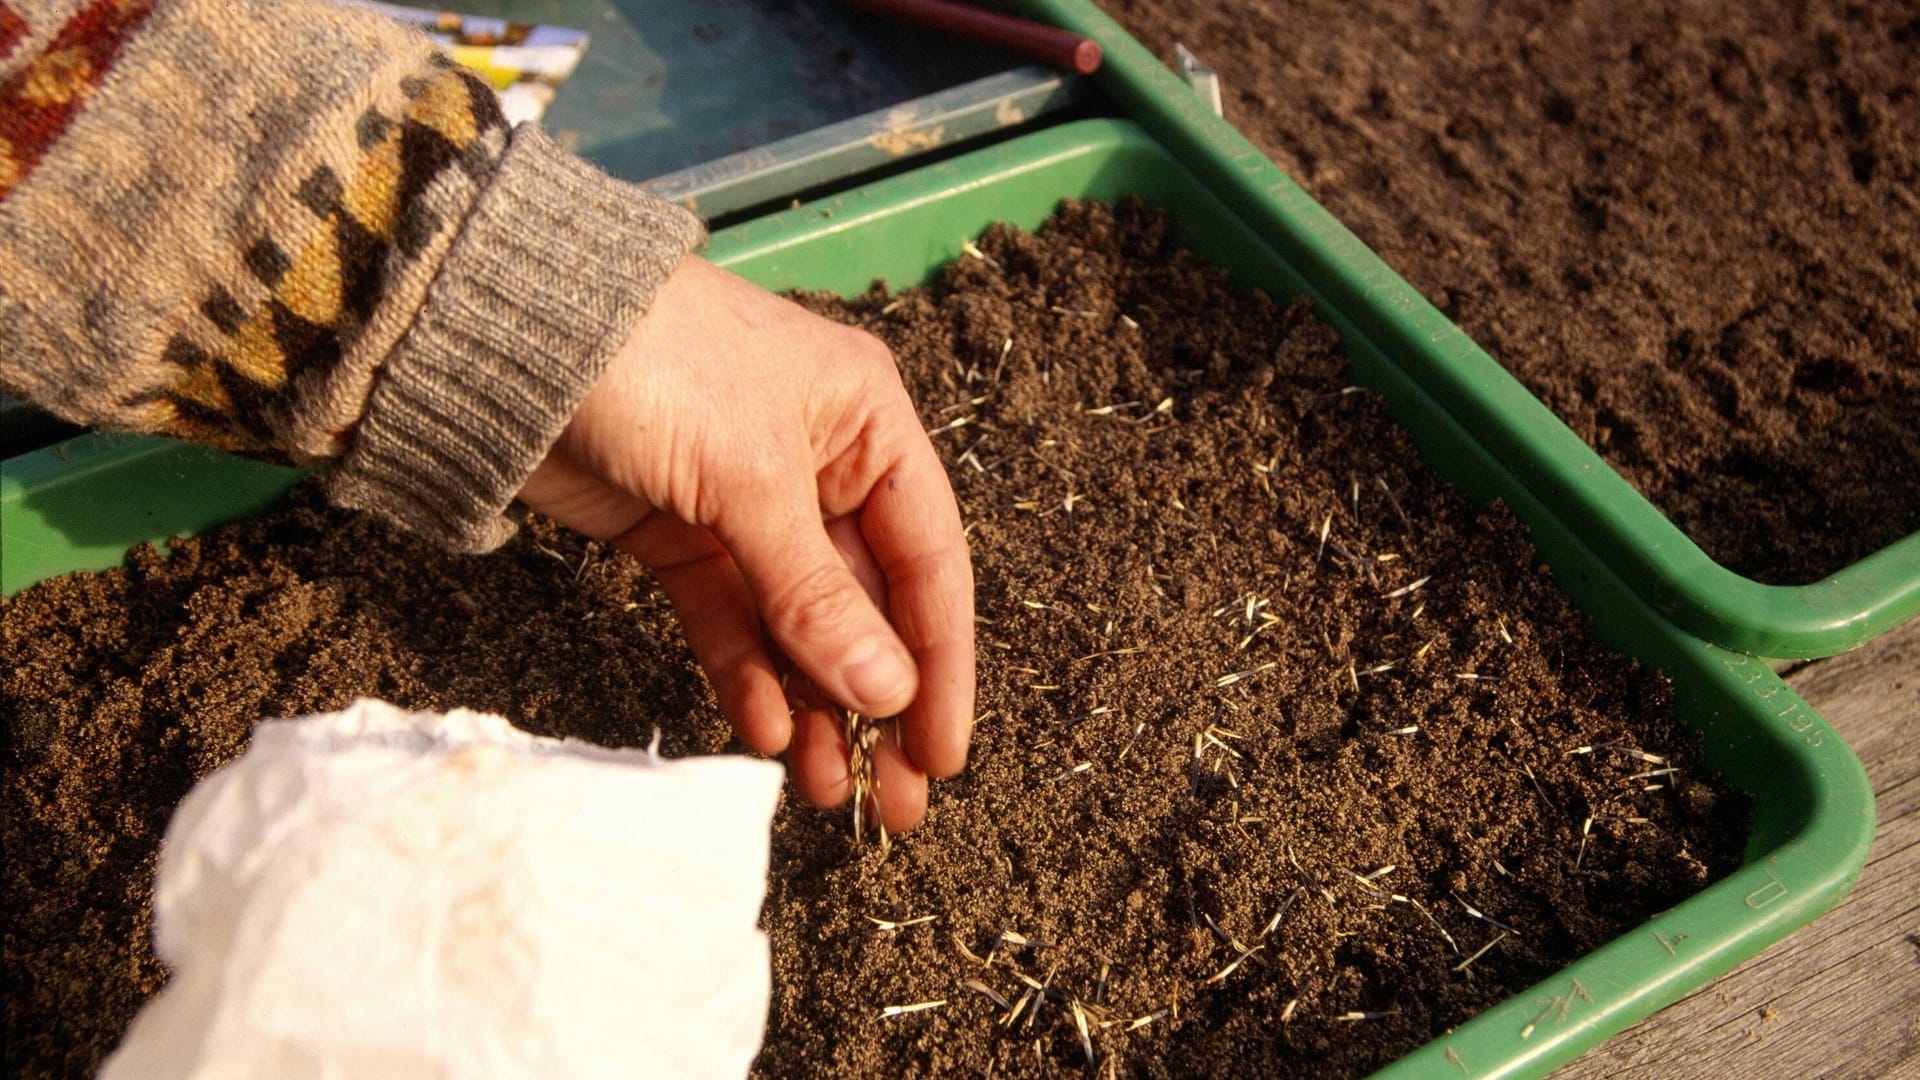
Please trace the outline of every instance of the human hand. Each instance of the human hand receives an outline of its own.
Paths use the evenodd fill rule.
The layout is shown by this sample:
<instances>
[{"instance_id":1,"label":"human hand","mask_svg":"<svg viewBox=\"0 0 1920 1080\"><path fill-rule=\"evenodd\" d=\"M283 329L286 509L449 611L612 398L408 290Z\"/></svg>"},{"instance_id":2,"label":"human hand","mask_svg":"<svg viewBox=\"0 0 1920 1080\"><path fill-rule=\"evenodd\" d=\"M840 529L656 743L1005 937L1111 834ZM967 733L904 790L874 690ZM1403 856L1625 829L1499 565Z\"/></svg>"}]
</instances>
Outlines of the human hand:
<instances>
[{"instance_id":1,"label":"human hand","mask_svg":"<svg viewBox=\"0 0 1920 1080\"><path fill-rule=\"evenodd\" d=\"M530 507L638 557L650 567L681 617L687 639L744 743L763 754L785 753L796 789L817 806L839 806L852 792L841 720L824 702L802 703L791 714L776 655L783 653L814 686L853 711L901 720L875 754L881 819L890 831L908 829L925 815L928 776L949 777L965 765L974 701L973 580L955 498L884 345L867 333L826 320L690 255L676 269L519 497Z\"/></svg>"}]
</instances>

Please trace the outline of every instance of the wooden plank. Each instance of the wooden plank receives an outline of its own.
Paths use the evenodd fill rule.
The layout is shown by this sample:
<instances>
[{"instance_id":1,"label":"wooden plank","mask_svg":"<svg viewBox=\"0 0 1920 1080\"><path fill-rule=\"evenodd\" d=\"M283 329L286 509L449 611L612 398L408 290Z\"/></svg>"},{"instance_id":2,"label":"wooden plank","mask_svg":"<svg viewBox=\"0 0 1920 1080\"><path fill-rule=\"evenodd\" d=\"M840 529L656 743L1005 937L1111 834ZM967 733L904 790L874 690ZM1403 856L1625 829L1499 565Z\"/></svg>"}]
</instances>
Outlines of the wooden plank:
<instances>
[{"instance_id":1,"label":"wooden plank","mask_svg":"<svg viewBox=\"0 0 1920 1080\"><path fill-rule=\"evenodd\" d=\"M1920 1078L1920 620L1915 620L1846 655L1796 667L1787 681L1855 747L1876 790L1878 823L1873 849L1855 891L1840 907L1734 971L1554 1073L1555 1079L1781 1077Z\"/></svg>"}]
</instances>

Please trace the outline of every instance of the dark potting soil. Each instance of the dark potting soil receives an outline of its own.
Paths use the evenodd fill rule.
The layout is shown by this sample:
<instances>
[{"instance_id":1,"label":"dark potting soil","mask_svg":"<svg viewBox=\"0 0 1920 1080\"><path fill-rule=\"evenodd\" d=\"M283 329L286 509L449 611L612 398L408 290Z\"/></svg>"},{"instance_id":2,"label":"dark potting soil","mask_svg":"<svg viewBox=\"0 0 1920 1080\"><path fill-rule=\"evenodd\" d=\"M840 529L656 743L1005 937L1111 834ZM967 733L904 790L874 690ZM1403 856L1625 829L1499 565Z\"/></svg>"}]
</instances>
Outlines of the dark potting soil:
<instances>
[{"instance_id":1,"label":"dark potting soil","mask_svg":"<svg viewBox=\"0 0 1920 1080\"><path fill-rule=\"evenodd\" d=\"M981 619L981 717L968 773L935 786L930 819L886 854L852 844L847 814L787 802L778 814L765 923L773 943L776 988L760 1073L771 1076L1078 1075L1085 1071L1075 1008L1103 1065L1130 1075L1343 1075L1380 1065L1673 903L1738 862L1746 804L1702 773L1695 741L1673 723L1666 684L1593 642L1504 511L1475 509L1430 474L1373 396L1345 388L1334 335L1304 308L1231 292L1220 274L1172 251L1163 220L1145 209L1067 205L1046 239L997 228L929 290L813 305L870 327L891 343L954 478L973 544ZM534 731L639 746L660 726L668 754L721 752L733 745L663 602L637 565L536 520L495 556L461 558L322 505L304 488L282 509L102 574L71 575L0 602L0 715L5 715L6 1074L78 1077L99 1059L164 973L150 955L145 921L155 850L168 813L194 780L240 753L255 718L337 708L364 694L416 708L486 708ZM944 1000L899 1016L883 1009Z\"/></svg>"},{"instance_id":2,"label":"dark potting soil","mask_svg":"<svg viewBox=\"0 0 1920 1080\"><path fill-rule=\"evenodd\" d=\"M1403 3L1394 0L1098 1L1163 59L1182 41L1223 75L1227 117L1522 381L1720 563L1779 585L1811 582L1920 528L1920 3L1547 0Z\"/></svg>"}]
</instances>

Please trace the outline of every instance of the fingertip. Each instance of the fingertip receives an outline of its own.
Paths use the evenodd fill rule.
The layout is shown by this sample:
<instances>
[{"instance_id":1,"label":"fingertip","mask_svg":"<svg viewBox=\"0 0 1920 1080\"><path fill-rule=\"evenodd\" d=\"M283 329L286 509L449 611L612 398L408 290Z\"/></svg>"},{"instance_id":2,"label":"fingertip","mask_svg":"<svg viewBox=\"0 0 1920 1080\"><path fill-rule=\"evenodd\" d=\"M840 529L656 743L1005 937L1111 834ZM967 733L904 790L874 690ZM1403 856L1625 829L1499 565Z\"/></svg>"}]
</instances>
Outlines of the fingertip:
<instances>
[{"instance_id":1,"label":"fingertip","mask_svg":"<svg viewBox=\"0 0 1920 1080\"><path fill-rule=\"evenodd\" d=\"M875 780L877 785L882 821L888 830L895 833L905 832L922 822L926 814L928 799L928 776L909 759L896 730L881 740L875 755Z\"/></svg>"},{"instance_id":2,"label":"fingertip","mask_svg":"<svg viewBox=\"0 0 1920 1080\"><path fill-rule=\"evenodd\" d=\"M753 752L771 756L783 753L791 742L794 724L785 696L769 668L743 673L737 684L716 695L742 741Z\"/></svg>"},{"instance_id":3,"label":"fingertip","mask_svg":"<svg viewBox=\"0 0 1920 1080\"><path fill-rule=\"evenodd\" d=\"M973 666L969 651L930 657L923 669L922 695L903 719L901 726L906 750L917 766L934 778L949 778L963 771L968 761L974 722L975 692Z\"/></svg>"},{"instance_id":4,"label":"fingertip","mask_svg":"<svg viewBox=\"0 0 1920 1080\"><path fill-rule=\"evenodd\" d=\"M791 744L793 727L790 719L782 717L761 719L750 722L736 722L735 728L745 746L752 752L771 757L783 755Z\"/></svg>"},{"instance_id":5,"label":"fingertip","mask_svg":"<svg viewBox=\"0 0 1920 1080\"><path fill-rule=\"evenodd\" d=\"M839 672L853 708L867 716L882 717L895 716L907 710L915 698L918 687L918 673L910 655L895 639L870 637L854 646Z\"/></svg>"},{"instance_id":6,"label":"fingertip","mask_svg":"<svg viewBox=\"0 0 1920 1080\"><path fill-rule=\"evenodd\" d=\"M965 737L921 749L913 755L915 762L931 777L937 779L949 779L963 772L970 760L970 743Z\"/></svg>"},{"instance_id":7,"label":"fingertip","mask_svg":"<svg viewBox=\"0 0 1920 1080\"><path fill-rule=\"evenodd\" d=\"M916 693L901 722L905 745L911 760L933 777L949 777L963 770L967 761L975 697L973 576L965 536L947 479L930 445L908 454L875 492L863 513L864 535L887 580L889 613L896 633L911 653L917 676Z\"/></svg>"},{"instance_id":8,"label":"fingertip","mask_svg":"<svg viewBox=\"0 0 1920 1080\"><path fill-rule=\"evenodd\" d=\"M795 714L792 741L785 756L796 793L813 805L826 809L844 806L851 794L846 745L840 719L832 710L805 708ZM908 756L895 727L879 741L874 754L875 781L882 822L890 832L904 832L924 820L928 798L928 778Z\"/></svg>"},{"instance_id":9,"label":"fingertip","mask_svg":"<svg viewBox=\"0 0 1920 1080\"><path fill-rule=\"evenodd\" d=\"M845 738L838 718L829 711L815 707L806 707L794 712L792 719L792 736L785 753L788 770L796 791L812 805L829 809L844 804L851 794Z\"/></svg>"},{"instance_id":10,"label":"fingertip","mask_svg":"<svg viewBox=\"0 0 1920 1080\"><path fill-rule=\"evenodd\" d=\"M917 729L908 736L906 750L914 764L929 776L936 779L947 779L963 772L969 760L970 746L970 732L963 728L957 733L947 728L933 733Z\"/></svg>"}]
</instances>

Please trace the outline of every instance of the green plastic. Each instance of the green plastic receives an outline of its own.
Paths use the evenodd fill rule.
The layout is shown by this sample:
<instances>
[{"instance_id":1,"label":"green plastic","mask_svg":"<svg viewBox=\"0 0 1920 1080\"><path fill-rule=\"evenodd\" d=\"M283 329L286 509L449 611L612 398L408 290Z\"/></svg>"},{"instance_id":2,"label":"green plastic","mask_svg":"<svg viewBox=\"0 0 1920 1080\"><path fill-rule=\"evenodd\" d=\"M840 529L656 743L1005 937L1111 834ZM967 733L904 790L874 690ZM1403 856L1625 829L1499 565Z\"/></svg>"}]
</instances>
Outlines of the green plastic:
<instances>
[{"instance_id":1,"label":"green plastic","mask_svg":"<svg viewBox=\"0 0 1920 1080\"><path fill-rule=\"evenodd\" d=\"M47 577L78 570L103 570L120 564L131 546L188 535L256 512L272 504L302 473L170 440L108 433L86 433L35 452L0 461L0 595L8 595Z\"/></svg>"},{"instance_id":2,"label":"green plastic","mask_svg":"<svg viewBox=\"0 0 1920 1080\"><path fill-rule=\"evenodd\" d=\"M1380 392L1438 469L1476 496L1503 498L1531 525L1534 545L1607 643L1672 677L1678 714L1703 734L1709 759L1734 785L1758 795L1746 864L1731 876L1380 1072L1384 1078L1539 1075L1724 972L1840 901L1864 864L1874 825L1872 793L1859 762L1833 731L1760 660L1713 646L1677 629L1646 605L1536 497L1525 467L1510 468L1372 339L1341 320L1355 380ZM1133 193L1173 210L1188 244L1250 285L1287 297L1307 286L1301 272L1139 128L1124 121L1088 120L1042 132L721 232L708 252L716 261L768 287L863 292L877 275L899 288L923 282L993 220L1036 227L1064 196L1115 199ZM7 590L46 574L107 564L131 543L175 534L248 512L294 474L152 440L109 441L90 436L66 445L67 462L50 449L6 464L0 494Z\"/></svg>"},{"instance_id":3,"label":"green plastic","mask_svg":"<svg viewBox=\"0 0 1920 1080\"><path fill-rule=\"evenodd\" d=\"M1397 357L1423 389L1523 477L1544 508L1569 525L1643 598L1681 627L1719 645L1763 656L1818 658L1847 650L1920 612L1920 532L1908 536L1812 585L1764 585L1717 564L1520 384L1229 124L1211 113L1191 90L1088 0L1016 0L1030 16L1094 38L1105 52L1097 84L1117 105L1163 143L1241 218L1311 282L1314 295L1339 315L1343 332L1360 332Z\"/></svg>"}]
</instances>

